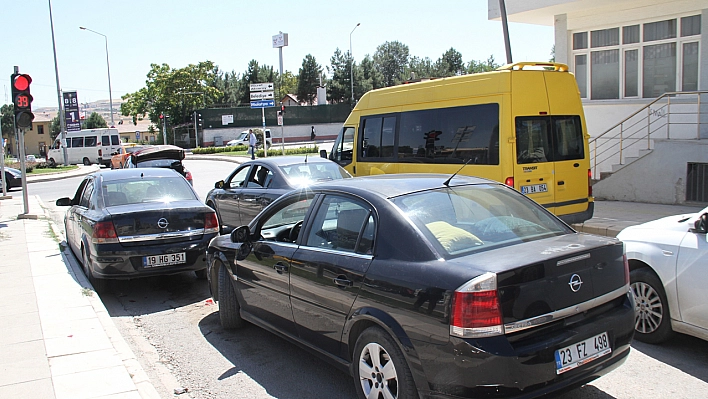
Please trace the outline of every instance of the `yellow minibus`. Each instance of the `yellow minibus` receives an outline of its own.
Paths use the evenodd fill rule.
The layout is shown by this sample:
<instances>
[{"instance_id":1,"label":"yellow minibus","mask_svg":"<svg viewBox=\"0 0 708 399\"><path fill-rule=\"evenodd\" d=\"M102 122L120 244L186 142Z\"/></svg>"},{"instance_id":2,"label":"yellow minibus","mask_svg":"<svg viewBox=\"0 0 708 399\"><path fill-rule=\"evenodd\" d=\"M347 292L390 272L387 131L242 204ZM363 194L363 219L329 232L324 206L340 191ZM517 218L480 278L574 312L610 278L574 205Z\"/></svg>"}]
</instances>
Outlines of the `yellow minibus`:
<instances>
[{"instance_id":1,"label":"yellow minibus","mask_svg":"<svg viewBox=\"0 0 708 399\"><path fill-rule=\"evenodd\" d=\"M578 86L567 65L556 63L519 62L502 66L496 71L430 80L373 90L363 95L345 122L328 157L356 176L377 174L429 172L478 176L502 182L516 189L542 205L568 223L580 223L593 217L594 205L590 183L590 168L587 131Z\"/></svg>"}]
</instances>

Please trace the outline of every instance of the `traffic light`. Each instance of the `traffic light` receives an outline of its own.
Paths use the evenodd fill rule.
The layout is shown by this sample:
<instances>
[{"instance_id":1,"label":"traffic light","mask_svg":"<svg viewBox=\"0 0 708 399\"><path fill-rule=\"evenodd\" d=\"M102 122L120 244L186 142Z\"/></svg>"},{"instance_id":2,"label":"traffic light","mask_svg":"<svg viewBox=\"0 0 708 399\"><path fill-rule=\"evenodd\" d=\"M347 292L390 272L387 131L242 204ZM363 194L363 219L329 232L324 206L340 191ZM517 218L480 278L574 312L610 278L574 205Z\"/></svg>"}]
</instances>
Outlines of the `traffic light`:
<instances>
[{"instance_id":1,"label":"traffic light","mask_svg":"<svg viewBox=\"0 0 708 399\"><path fill-rule=\"evenodd\" d=\"M197 124L199 128L203 127L203 121L202 114L200 113L196 113L197 120Z\"/></svg>"},{"instance_id":2,"label":"traffic light","mask_svg":"<svg viewBox=\"0 0 708 399\"><path fill-rule=\"evenodd\" d=\"M428 142L437 141L441 139L437 136L439 136L443 133L440 131L431 131L424 134L424 139Z\"/></svg>"},{"instance_id":3,"label":"traffic light","mask_svg":"<svg viewBox=\"0 0 708 399\"><path fill-rule=\"evenodd\" d=\"M33 99L30 93L30 85L32 81L31 77L26 74L19 74L15 73L11 75L12 93L14 109L15 123L18 128L27 128L31 127L34 116L31 110L31 104Z\"/></svg>"},{"instance_id":4,"label":"traffic light","mask_svg":"<svg viewBox=\"0 0 708 399\"><path fill-rule=\"evenodd\" d=\"M285 113L285 105L281 105L281 109L280 113L283 117Z\"/></svg>"}]
</instances>

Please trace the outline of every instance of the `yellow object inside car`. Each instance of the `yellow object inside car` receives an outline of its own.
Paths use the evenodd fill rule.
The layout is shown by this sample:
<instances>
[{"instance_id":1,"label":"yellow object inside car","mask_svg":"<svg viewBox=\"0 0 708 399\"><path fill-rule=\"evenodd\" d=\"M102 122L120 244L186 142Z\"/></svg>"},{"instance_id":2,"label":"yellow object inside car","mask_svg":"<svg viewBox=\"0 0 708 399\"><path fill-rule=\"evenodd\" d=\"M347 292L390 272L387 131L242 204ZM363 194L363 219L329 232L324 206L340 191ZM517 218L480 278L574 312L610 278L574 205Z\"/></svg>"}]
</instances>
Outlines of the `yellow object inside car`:
<instances>
[{"instance_id":1,"label":"yellow object inside car","mask_svg":"<svg viewBox=\"0 0 708 399\"><path fill-rule=\"evenodd\" d=\"M476 236L460 228L453 226L446 222L442 221L436 221L426 224L426 226L447 252L452 253L467 249L473 246L483 245L483 242Z\"/></svg>"}]
</instances>

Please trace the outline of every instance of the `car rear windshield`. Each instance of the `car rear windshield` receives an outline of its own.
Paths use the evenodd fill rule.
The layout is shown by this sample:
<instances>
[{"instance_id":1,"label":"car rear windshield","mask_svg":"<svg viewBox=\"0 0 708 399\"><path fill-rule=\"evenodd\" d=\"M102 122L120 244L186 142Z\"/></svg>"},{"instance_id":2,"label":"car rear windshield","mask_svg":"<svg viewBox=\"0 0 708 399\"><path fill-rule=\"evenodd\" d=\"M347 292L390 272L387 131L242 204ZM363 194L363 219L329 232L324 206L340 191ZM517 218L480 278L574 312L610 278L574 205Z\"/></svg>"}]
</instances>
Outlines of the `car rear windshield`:
<instances>
[{"instance_id":1,"label":"car rear windshield","mask_svg":"<svg viewBox=\"0 0 708 399\"><path fill-rule=\"evenodd\" d=\"M464 255L476 251L483 250L570 233L573 231L537 204L517 192L500 186L489 184L451 187L415 193L395 198L394 202L410 219L430 242L445 254L452 256Z\"/></svg>"},{"instance_id":2,"label":"car rear windshield","mask_svg":"<svg viewBox=\"0 0 708 399\"><path fill-rule=\"evenodd\" d=\"M337 164L333 162L305 162L295 164L280 166L280 170L284 173L288 180L296 184L302 182L311 182L333 180L352 177L351 175Z\"/></svg>"},{"instance_id":3,"label":"car rear windshield","mask_svg":"<svg viewBox=\"0 0 708 399\"><path fill-rule=\"evenodd\" d=\"M189 200L198 200L188 182L181 177L175 175L175 177L160 177L137 179L128 179L104 182L102 186L102 191L105 207L134 204L148 202L165 202Z\"/></svg>"}]
</instances>

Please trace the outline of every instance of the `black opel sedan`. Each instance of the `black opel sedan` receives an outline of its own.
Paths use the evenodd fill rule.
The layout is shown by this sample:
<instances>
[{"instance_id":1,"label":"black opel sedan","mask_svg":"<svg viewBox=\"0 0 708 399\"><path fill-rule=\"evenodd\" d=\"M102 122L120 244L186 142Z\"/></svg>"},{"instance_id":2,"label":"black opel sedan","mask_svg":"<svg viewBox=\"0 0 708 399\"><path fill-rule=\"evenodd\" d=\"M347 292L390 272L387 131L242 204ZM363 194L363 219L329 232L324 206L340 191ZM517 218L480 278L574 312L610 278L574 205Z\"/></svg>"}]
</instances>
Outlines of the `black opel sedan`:
<instances>
[{"instance_id":1,"label":"black opel sedan","mask_svg":"<svg viewBox=\"0 0 708 399\"><path fill-rule=\"evenodd\" d=\"M206 196L206 204L216 210L220 223L222 232L231 232L236 226L248 224L263 208L282 195L294 189L306 187L318 182L348 178L352 177L349 173L337 164L325 158L304 155L300 156L281 156L266 158L261 158L245 162L235 169L225 180L221 180L215 183L215 187Z\"/></svg>"},{"instance_id":2,"label":"black opel sedan","mask_svg":"<svg viewBox=\"0 0 708 399\"><path fill-rule=\"evenodd\" d=\"M86 176L80 184L73 198L61 198L56 201L56 206L70 206L65 215L66 240L75 255L82 261L84 272L97 290L105 288L105 279L119 279L194 271L198 277L205 278L206 269L206 249L210 240L218 234L218 225L215 211L203 204L190 184L174 170L159 168L102 170Z\"/></svg>"},{"instance_id":3,"label":"black opel sedan","mask_svg":"<svg viewBox=\"0 0 708 399\"><path fill-rule=\"evenodd\" d=\"M473 177L426 174L400 174L336 180L286 194L264 209L250 224L213 239L208 248L208 279L213 298L218 302L222 327L235 328L250 322L311 350L351 373L360 397L389 398L533 397L582 385L620 366L628 356L634 329L634 302L629 290L628 266L620 240L576 232L532 200L501 184Z\"/></svg>"}]
</instances>

